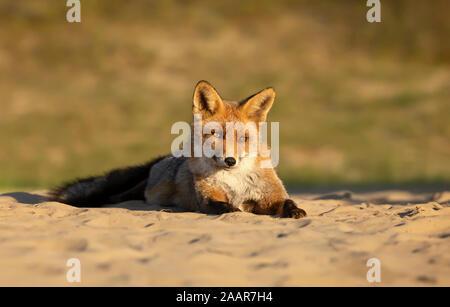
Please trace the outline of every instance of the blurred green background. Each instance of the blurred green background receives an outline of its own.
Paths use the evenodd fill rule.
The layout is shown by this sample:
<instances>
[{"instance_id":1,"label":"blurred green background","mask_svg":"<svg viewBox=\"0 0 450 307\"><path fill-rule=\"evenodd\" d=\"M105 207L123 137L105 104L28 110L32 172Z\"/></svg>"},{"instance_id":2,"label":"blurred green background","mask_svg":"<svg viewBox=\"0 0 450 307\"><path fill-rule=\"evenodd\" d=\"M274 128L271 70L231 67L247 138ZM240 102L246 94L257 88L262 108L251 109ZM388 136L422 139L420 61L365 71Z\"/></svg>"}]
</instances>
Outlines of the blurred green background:
<instances>
[{"instance_id":1,"label":"blurred green background","mask_svg":"<svg viewBox=\"0 0 450 307\"><path fill-rule=\"evenodd\" d=\"M174 136L169 133L174 121L190 120L193 86L201 79L209 80L225 98L240 99L268 86L275 86L278 95L268 120L280 122L280 175L290 185L363 185L388 184L448 185L450 181L450 5L450 1L382 0L381 23L367 23L365 0L329 1L240 1L234 0L212 1L159 1L81 0L81 24L66 22L66 1L42 0L0 0L0 188L34 188L47 187L72 178L100 173L109 169L145 161L157 155L168 153Z\"/></svg>"}]
</instances>

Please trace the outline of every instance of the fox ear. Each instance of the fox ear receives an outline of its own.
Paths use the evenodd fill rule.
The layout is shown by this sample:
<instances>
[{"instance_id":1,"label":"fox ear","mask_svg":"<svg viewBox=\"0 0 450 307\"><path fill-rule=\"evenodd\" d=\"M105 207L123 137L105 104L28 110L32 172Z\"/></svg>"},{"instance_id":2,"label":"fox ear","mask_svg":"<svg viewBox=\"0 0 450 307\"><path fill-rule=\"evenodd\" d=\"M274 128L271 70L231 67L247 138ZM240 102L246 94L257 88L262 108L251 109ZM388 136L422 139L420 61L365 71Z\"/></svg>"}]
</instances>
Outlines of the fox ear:
<instances>
[{"instance_id":1,"label":"fox ear","mask_svg":"<svg viewBox=\"0 0 450 307\"><path fill-rule=\"evenodd\" d=\"M193 114L201 114L206 117L211 116L223 108L223 103L221 98L217 92L211 84L206 81L199 81L196 86L194 91L193 102Z\"/></svg>"},{"instance_id":2,"label":"fox ear","mask_svg":"<svg viewBox=\"0 0 450 307\"><path fill-rule=\"evenodd\" d=\"M252 120L261 122L266 121L267 115L269 111L273 104L275 97L275 92L273 88L267 88L249 97L241 102L239 108L241 108L246 115Z\"/></svg>"}]
</instances>

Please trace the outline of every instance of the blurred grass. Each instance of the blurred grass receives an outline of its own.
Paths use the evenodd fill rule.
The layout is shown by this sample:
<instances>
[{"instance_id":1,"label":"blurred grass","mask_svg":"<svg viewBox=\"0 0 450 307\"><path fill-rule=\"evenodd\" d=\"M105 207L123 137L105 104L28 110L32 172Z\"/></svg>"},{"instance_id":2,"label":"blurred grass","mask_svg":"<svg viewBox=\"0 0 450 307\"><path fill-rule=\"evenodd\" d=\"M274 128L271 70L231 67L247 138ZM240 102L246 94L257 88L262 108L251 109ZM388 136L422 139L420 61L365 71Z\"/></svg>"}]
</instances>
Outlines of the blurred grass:
<instances>
[{"instance_id":1,"label":"blurred grass","mask_svg":"<svg viewBox=\"0 0 450 307\"><path fill-rule=\"evenodd\" d=\"M280 122L280 174L289 184L448 184L450 180L450 65L450 22L447 16L450 6L448 1L382 1L382 23L369 24L365 19L365 1L193 1L82 1L82 24L70 24L65 21L65 1L0 0L0 188L46 187L74 177L94 174L116 167L142 162L157 155L169 152L171 140L170 129L173 122L190 119L192 88L199 79L210 80L225 98L240 99L268 86L276 87L278 97L268 119Z\"/></svg>"}]
</instances>

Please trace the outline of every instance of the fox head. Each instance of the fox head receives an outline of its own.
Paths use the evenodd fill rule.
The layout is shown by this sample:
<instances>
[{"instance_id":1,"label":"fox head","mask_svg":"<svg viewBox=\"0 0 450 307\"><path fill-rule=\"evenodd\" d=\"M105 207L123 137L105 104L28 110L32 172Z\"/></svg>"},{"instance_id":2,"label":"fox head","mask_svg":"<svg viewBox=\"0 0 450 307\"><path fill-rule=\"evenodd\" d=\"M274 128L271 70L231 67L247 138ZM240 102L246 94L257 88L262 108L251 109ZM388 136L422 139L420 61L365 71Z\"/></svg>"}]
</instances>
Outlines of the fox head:
<instances>
[{"instance_id":1,"label":"fox head","mask_svg":"<svg viewBox=\"0 0 450 307\"><path fill-rule=\"evenodd\" d=\"M195 88L193 98L193 112L194 116L201 116L202 146L208 141L210 146L216 152L211 156L207 158L209 163L218 168L231 169L237 167L240 163L245 164L254 163L254 160L260 158L259 143L259 123L266 121L267 115L274 102L275 92L273 88L267 88L241 101L231 101L222 99L221 97L212 85L206 81L199 81ZM256 140L257 149L256 156L249 155L250 145L254 145ZM251 140L252 136L252 144L249 144Z\"/></svg>"}]
</instances>

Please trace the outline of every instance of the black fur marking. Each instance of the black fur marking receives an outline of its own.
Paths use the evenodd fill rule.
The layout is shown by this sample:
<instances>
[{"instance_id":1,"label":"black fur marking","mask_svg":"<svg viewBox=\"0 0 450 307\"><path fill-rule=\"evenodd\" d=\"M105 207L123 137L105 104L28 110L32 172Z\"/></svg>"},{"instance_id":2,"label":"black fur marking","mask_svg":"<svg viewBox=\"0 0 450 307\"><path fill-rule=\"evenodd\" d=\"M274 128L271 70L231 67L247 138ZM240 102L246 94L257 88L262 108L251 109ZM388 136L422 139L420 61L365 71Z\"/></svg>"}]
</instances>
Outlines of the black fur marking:
<instances>
[{"instance_id":1,"label":"black fur marking","mask_svg":"<svg viewBox=\"0 0 450 307\"><path fill-rule=\"evenodd\" d=\"M145 186L141 183L148 178L151 167L166 157L160 157L142 165L135 166L113 170L102 176L97 176L80 179L68 183L60 187L54 188L50 193L50 200L64 203L78 207L100 207L103 205L128 200L144 199ZM139 185L139 191L131 193L123 193ZM117 197L117 195L128 195L129 199L125 197Z\"/></svg>"},{"instance_id":2,"label":"black fur marking","mask_svg":"<svg viewBox=\"0 0 450 307\"><path fill-rule=\"evenodd\" d=\"M208 202L208 206L207 210L209 214L221 214L231 212L241 211L239 209L234 207L230 204L226 202L219 201L215 201L210 199Z\"/></svg>"},{"instance_id":3,"label":"black fur marking","mask_svg":"<svg viewBox=\"0 0 450 307\"><path fill-rule=\"evenodd\" d=\"M307 216L307 213L302 209L297 207L296 203L292 200L291 199L287 199L284 203L282 217L294 218L296 219L301 218Z\"/></svg>"}]
</instances>

